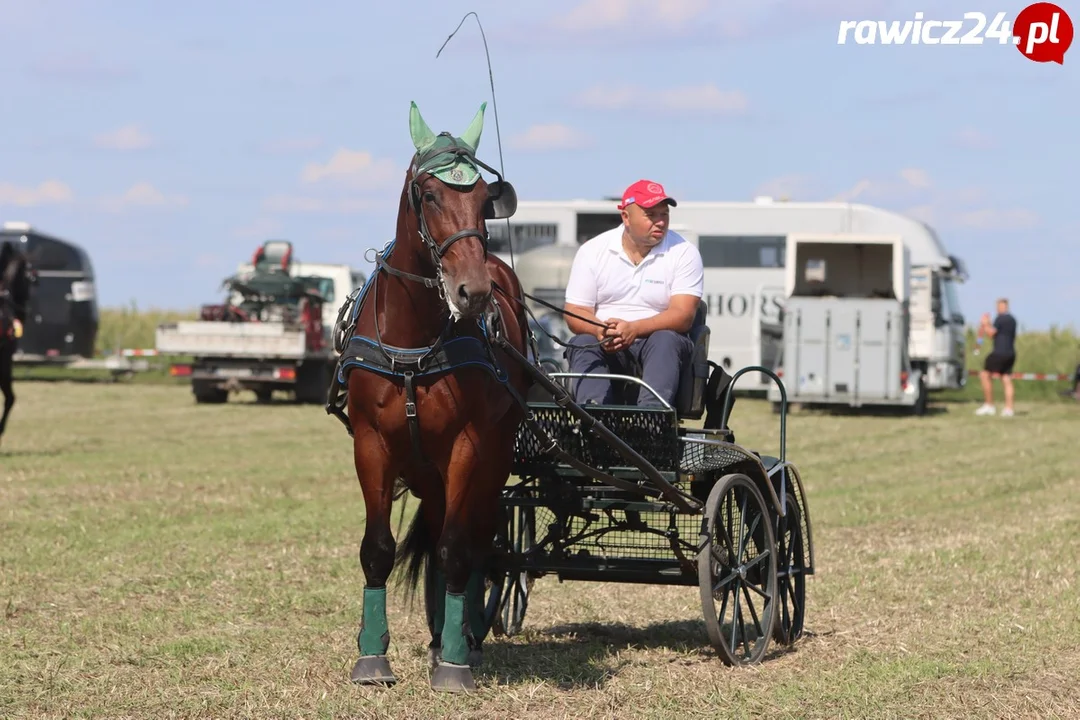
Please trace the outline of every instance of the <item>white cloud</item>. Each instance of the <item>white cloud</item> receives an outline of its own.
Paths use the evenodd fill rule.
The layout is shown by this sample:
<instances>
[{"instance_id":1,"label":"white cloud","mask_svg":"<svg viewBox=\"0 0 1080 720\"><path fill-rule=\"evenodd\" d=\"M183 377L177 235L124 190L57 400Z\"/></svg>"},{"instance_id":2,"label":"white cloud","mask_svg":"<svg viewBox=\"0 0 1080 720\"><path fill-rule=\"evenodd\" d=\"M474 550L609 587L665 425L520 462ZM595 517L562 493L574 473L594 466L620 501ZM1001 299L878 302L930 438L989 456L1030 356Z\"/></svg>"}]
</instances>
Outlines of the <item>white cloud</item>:
<instances>
[{"instance_id":1,"label":"white cloud","mask_svg":"<svg viewBox=\"0 0 1080 720\"><path fill-rule=\"evenodd\" d=\"M34 187L19 186L9 183L0 183L0 205L11 205L25 207L53 204L63 204L72 202L75 197L69 185L57 180L46 180Z\"/></svg>"},{"instance_id":2,"label":"white cloud","mask_svg":"<svg viewBox=\"0 0 1080 720\"><path fill-rule=\"evenodd\" d=\"M929 175L924 169L916 168L905 168L900 171L901 178L909 184L912 188L922 189L931 187Z\"/></svg>"},{"instance_id":3,"label":"white cloud","mask_svg":"<svg viewBox=\"0 0 1080 720\"><path fill-rule=\"evenodd\" d=\"M305 137L292 137L280 138L269 141L260 146L260 150L265 153L276 154L281 154L303 152L315 150L321 147L323 143L321 138L313 136L307 136Z\"/></svg>"},{"instance_id":4,"label":"white cloud","mask_svg":"<svg viewBox=\"0 0 1080 720\"><path fill-rule=\"evenodd\" d=\"M992 136L985 132L973 127L968 126L959 130L953 135L953 142L958 146L966 149L979 150L990 150L997 147L997 142Z\"/></svg>"},{"instance_id":5,"label":"white cloud","mask_svg":"<svg viewBox=\"0 0 1080 720\"><path fill-rule=\"evenodd\" d=\"M955 224L962 227L975 229L1000 231L1029 229L1037 226L1041 220L1036 212L1022 208L983 208L971 210L956 211L952 219Z\"/></svg>"},{"instance_id":6,"label":"white cloud","mask_svg":"<svg viewBox=\"0 0 1080 720\"><path fill-rule=\"evenodd\" d=\"M790 174L768 180L755 189L754 196L766 196L781 199L787 199L794 200L807 199L813 184L813 179L809 176L797 174Z\"/></svg>"},{"instance_id":7,"label":"white cloud","mask_svg":"<svg viewBox=\"0 0 1080 720\"><path fill-rule=\"evenodd\" d=\"M743 114L749 108L749 101L743 92L735 90L727 91L719 89L713 82L705 84L659 89L628 85L612 87L595 86L577 95L576 102L583 107L607 110L625 110L630 109L642 112L665 114L735 115Z\"/></svg>"},{"instance_id":8,"label":"white cloud","mask_svg":"<svg viewBox=\"0 0 1080 720\"><path fill-rule=\"evenodd\" d=\"M117 197L107 197L101 201L102 208L110 212L120 212L129 208L140 208L173 209L185 207L189 204L188 198L182 195L166 195L148 182L141 182L134 185L121 195Z\"/></svg>"},{"instance_id":9,"label":"white cloud","mask_svg":"<svg viewBox=\"0 0 1080 720\"><path fill-rule=\"evenodd\" d=\"M306 189L287 190L267 196L263 201L261 210L268 214L292 214L301 213L350 214L365 212L391 206L396 209L395 196L400 189L406 169L385 158L376 158L370 152L338 148L326 162L310 162L303 166L299 175L300 184Z\"/></svg>"},{"instance_id":10,"label":"white cloud","mask_svg":"<svg viewBox=\"0 0 1080 720\"><path fill-rule=\"evenodd\" d=\"M266 198L263 202L262 208L264 212L285 214L316 213L352 214L374 210L386 205L385 200L372 198L342 197L320 197L308 195L276 194Z\"/></svg>"},{"instance_id":11,"label":"white cloud","mask_svg":"<svg viewBox=\"0 0 1080 720\"><path fill-rule=\"evenodd\" d=\"M849 189L832 195L831 200L845 202L860 202L895 209L903 214L940 228L961 228L988 231L1012 231L1029 229L1039 225L1041 218L1035 211L1019 207L1002 207L985 189L976 187L948 188L936 187L927 171L920 168L904 168L894 175L877 178L862 178Z\"/></svg>"},{"instance_id":12,"label":"white cloud","mask_svg":"<svg viewBox=\"0 0 1080 720\"><path fill-rule=\"evenodd\" d=\"M309 163L303 168L300 180L306 184L320 183L325 181L353 189L379 189L385 187L404 175L404 168L398 168L390 159L377 159L366 151L355 151L340 147L326 163Z\"/></svg>"},{"instance_id":13,"label":"white cloud","mask_svg":"<svg viewBox=\"0 0 1080 720\"><path fill-rule=\"evenodd\" d=\"M124 126L114 131L96 136L95 145L100 148L126 151L144 149L153 145L153 138L137 125L133 124Z\"/></svg>"},{"instance_id":14,"label":"white cloud","mask_svg":"<svg viewBox=\"0 0 1080 720\"><path fill-rule=\"evenodd\" d=\"M920 168L903 168L893 177L878 178L874 179L866 178L860 179L849 188L833 195L831 199L840 202L853 202L860 199L867 201L880 200L899 200L916 194L920 191L927 190L933 186L929 173L925 170Z\"/></svg>"},{"instance_id":15,"label":"white cloud","mask_svg":"<svg viewBox=\"0 0 1080 720\"><path fill-rule=\"evenodd\" d=\"M588 136L580 131L560 123L550 123L532 125L524 132L511 138L509 144L515 149L527 151L536 151L578 149L586 146L589 141Z\"/></svg>"},{"instance_id":16,"label":"white cloud","mask_svg":"<svg viewBox=\"0 0 1080 720\"><path fill-rule=\"evenodd\" d=\"M246 238L254 237L263 238L279 234L282 228L281 223L273 219L260 217L248 224L234 229L232 234L237 237Z\"/></svg>"},{"instance_id":17,"label":"white cloud","mask_svg":"<svg viewBox=\"0 0 1080 720\"><path fill-rule=\"evenodd\" d=\"M89 85L109 83L132 78L134 74L131 69L104 61L92 53L80 52L67 52L69 53L49 54L39 58L30 66L29 72L38 79L80 85ZM7 20L7 13L0 12L0 16ZM42 28L43 32L48 28Z\"/></svg>"},{"instance_id":18,"label":"white cloud","mask_svg":"<svg viewBox=\"0 0 1080 720\"><path fill-rule=\"evenodd\" d=\"M709 0L667 0L660 6L653 0L583 0L570 11L555 18L552 24L561 30L574 32L631 28L637 28L643 31L653 31L658 27L669 29L682 29L709 9Z\"/></svg>"}]
</instances>

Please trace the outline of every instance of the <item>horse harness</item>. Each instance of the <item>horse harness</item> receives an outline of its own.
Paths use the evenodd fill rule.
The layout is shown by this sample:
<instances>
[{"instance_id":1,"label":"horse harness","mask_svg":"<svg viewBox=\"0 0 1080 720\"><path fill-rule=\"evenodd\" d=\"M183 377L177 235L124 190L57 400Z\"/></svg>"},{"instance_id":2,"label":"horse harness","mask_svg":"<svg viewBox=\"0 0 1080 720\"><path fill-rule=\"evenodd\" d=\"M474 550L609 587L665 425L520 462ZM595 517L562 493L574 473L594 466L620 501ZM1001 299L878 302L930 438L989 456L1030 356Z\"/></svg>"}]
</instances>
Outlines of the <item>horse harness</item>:
<instances>
[{"instance_id":1,"label":"horse harness","mask_svg":"<svg viewBox=\"0 0 1080 720\"><path fill-rule=\"evenodd\" d=\"M414 452L422 458L415 386L416 378L449 373L460 367L478 367L486 370L500 383L507 387L508 375L496 360L492 345L493 339L500 336L503 328L502 307L493 294L492 310L476 320L480 337L461 332L460 320L452 314L432 346L405 348L386 344L382 338L377 315L378 274L382 271L439 291L441 300L447 300L441 259L454 243L467 237L479 237L487 257L488 239L486 232L472 228L458 231L440 243L432 237L424 216L418 176L441 168L446 175L446 167L465 162L481 166L500 178L488 184L489 196L485 209L485 219L508 217L516 210L516 194L511 184L502 180L499 173L477 159L470 148L447 133L441 133L434 147L414 157L408 191L409 205L418 218L420 237L431 253L436 277L421 276L394 268L387 263L396 243L396 238L375 255L376 270L364 285L349 296L340 308L334 331L334 349L339 356L328 394L326 412L339 418L351 436L353 431L344 408L347 402L347 376L352 369L360 369L395 378L402 378L406 397L405 410ZM356 334L357 319L370 288L374 305L374 338ZM448 171L451 182L458 171L452 166Z\"/></svg>"}]
</instances>

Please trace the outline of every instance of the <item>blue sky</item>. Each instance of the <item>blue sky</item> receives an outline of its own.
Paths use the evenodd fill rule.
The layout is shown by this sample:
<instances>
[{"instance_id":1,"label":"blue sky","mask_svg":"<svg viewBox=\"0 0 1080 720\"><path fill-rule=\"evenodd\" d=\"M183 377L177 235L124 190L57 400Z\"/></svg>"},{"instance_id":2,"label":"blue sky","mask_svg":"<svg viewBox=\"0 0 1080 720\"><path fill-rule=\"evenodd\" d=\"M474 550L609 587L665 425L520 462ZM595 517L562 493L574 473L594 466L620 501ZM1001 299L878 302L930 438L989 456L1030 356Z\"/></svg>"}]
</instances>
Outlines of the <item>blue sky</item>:
<instances>
[{"instance_id":1,"label":"blue sky","mask_svg":"<svg viewBox=\"0 0 1080 720\"><path fill-rule=\"evenodd\" d=\"M746 0L634 0L345 2L86 0L0 0L0 73L5 121L0 132L0 219L25 221L84 246L94 260L102 304L186 308L217 300L218 283L268 237L292 239L299 259L368 267L363 255L392 237L400 187L409 158L408 105L414 99L434 130L462 131L482 101L490 101L479 155L498 167L495 121L480 34L472 17L436 60L440 46L470 9L480 14L491 52L506 173L522 199L562 199L616 194L639 177L658 179L679 199L746 200L763 193L813 201L841 197L910 213L932 223L950 250L966 259L972 277L960 294L969 319L993 308L994 297L1007 294L1023 327L1080 326L1080 212L1076 176L1080 150L1080 49L1069 50L1064 65L1031 63L1012 46L837 46L840 19L962 18L967 11L1019 13L1023 3ZM1080 7L1059 3L1080 23Z\"/></svg>"}]
</instances>

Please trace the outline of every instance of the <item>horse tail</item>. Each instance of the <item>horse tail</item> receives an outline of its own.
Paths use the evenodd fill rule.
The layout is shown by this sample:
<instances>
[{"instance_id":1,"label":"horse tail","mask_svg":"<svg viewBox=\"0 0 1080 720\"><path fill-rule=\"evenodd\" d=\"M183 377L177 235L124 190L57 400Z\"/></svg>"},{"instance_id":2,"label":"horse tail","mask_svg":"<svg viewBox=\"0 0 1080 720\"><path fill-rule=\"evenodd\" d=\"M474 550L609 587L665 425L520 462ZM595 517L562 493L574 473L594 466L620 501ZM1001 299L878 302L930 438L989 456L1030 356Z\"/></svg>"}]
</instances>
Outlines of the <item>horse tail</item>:
<instances>
[{"instance_id":1,"label":"horse tail","mask_svg":"<svg viewBox=\"0 0 1080 720\"><path fill-rule=\"evenodd\" d=\"M424 502L422 499L405 537L398 546L395 563L404 572L404 587L407 595L414 595L419 583L425 560L429 562L435 562L435 548L437 541L432 535L424 517Z\"/></svg>"}]
</instances>

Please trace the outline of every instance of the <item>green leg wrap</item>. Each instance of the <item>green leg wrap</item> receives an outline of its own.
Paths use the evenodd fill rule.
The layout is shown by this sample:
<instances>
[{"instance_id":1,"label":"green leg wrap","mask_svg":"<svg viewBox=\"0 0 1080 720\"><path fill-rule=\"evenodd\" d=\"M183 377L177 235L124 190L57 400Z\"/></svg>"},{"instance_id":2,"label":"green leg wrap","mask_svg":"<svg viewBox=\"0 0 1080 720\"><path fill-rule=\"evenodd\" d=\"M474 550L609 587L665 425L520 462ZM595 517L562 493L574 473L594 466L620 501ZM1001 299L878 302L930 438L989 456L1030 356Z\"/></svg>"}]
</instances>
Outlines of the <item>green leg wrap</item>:
<instances>
[{"instance_id":1,"label":"green leg wrap","mask_svg":"<svg viewBox=\"0 0 1080 720\"><path fill-rule=\"evenodd\" d=\"M465 637L465 616L466 596L462 594L453 594L448 591L445 596L445 619L441 639L441 656L443 662L459 665L467 665L468 649Z\"/></svg>"},{"instance_id":2,"label":"green leg wrap","mask_svg":"<svg viewBox=\"0 0 1080 720\"><path fill-rule=\"evenodd\" d=\"M358 639L360 656L385 655L389 645L389 634L386 610L386 587L381 588L365 588L364 593L362 623Z\"/></svg>"},{"instance_id":3,"label":"green leg wrap","mask_svg":"<svg viewBox=\"0 0 1080 720\"><path fill-rule=\"evenodd\" d=\"M466 590L468 601L467 610L471 632L476 641L480 641L485 638L487 630L484 620L484 600L485 576L479 571L473 571L469 579Z\"/></svg>"}]
</instances>

